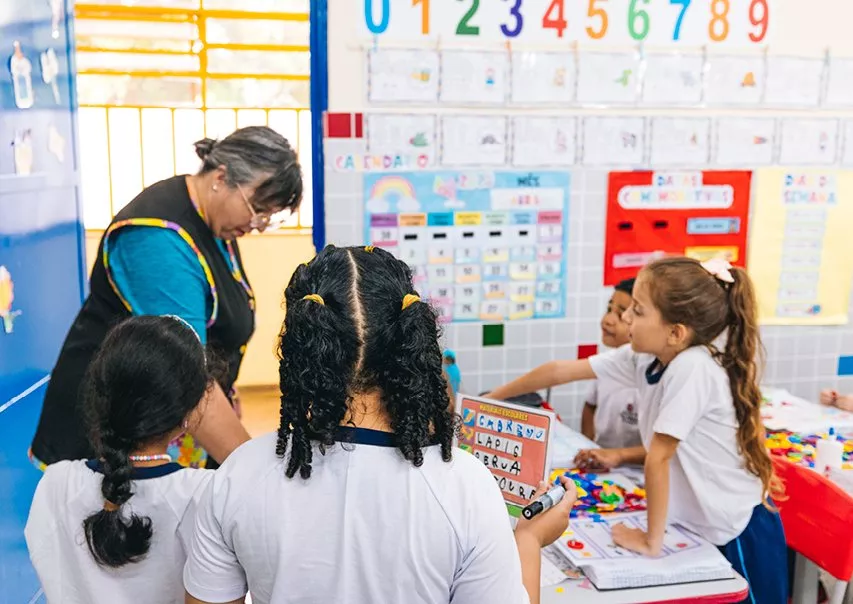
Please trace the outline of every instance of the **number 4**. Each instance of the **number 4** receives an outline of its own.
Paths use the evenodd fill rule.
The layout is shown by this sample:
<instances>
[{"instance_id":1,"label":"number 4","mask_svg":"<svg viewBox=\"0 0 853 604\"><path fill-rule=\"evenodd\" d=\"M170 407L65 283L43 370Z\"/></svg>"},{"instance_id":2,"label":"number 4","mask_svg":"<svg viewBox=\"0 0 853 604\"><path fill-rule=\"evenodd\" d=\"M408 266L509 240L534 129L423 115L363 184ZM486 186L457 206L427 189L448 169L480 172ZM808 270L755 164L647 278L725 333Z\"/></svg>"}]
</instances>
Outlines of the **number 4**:
<instances>
[{"instance_id":1,"label":"number 4","mask_svg":"<svg viewBox=\"0 0 853 604\"><path fill-rule=\"evenodd\" d=\"M681 10L674 27L673 36L673 40L675 41L679 40L680 36L680 32L684 16L692 1L693 0L670 0L670 5L681 5Z\"/></svg>"},{"instance_id":2,"label":"number 4","mask_svg":"<svg viewBox=\"0 0 853 604\"><path fill-rule=\"evenodd\" d=\"M543 29L555 29L557 32L558 38L562 38L565 30L567 28L568 24L564 17L564 0L552 0L542 20L542 25ZM557 15L555 19L552 15L555 9L557 10Z\"/></svg>"}]
</instances>

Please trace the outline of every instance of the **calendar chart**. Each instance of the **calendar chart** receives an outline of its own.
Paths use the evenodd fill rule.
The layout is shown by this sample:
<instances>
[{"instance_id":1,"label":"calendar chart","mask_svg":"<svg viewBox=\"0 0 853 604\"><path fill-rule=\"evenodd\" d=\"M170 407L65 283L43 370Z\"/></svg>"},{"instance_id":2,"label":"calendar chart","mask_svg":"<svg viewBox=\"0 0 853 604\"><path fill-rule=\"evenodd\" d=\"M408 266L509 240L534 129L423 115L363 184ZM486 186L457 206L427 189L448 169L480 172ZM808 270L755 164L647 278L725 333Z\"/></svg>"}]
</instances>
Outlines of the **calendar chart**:
<instances>
[{"instance_id":1,"label":"calendar chart","mask_svg":"<svg viewBox=\"0 0 853 604\"><path fill-rule=\"evenodd\" d=\"M414 274L415 286L421 296L437 309L442 321L499 321L565 317L566 259L570 175L566 172L548 171L500 171L472 170L380 173L366 174L364 178L364 235L366 243L385 249L409 264Z\"/></svg>"}]
</instances>

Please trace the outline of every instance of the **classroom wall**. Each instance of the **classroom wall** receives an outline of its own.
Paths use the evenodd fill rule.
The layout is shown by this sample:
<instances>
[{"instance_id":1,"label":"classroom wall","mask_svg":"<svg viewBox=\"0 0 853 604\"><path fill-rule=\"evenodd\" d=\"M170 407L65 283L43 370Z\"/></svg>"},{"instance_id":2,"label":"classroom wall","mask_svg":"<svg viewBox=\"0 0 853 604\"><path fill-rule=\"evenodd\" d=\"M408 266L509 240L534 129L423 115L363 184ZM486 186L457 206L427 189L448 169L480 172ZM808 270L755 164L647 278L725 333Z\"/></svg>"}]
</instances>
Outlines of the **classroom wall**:
<instances>
[{"instance_id":1,"label":"classroom wall","mask_svg":"<svg viewBox=\"0 0 853 604\"><path fill-rule=\"evenodd\" d=\"M611 290L602 286L608 169L571 169L571 193L569 207L567 315L565 319L507 322L503 347L482 347L482 324L453 323L445 326L445 343L456 350L463 377L463 390L472 393L485 391L553 358L572 359L600 343L598 324ZM363 19L363 4L340 0L329 2L329 111L337 116L335 132L325 139L327 243L363 245L363 173L337 171L328 161L336 155L366 153L363 112L392 113L494 113L511 116L518 112L509 107L475 109L402 107L372 108L368 104L364 54L371 42L358 39L356 23ZM853 325L827 327L763 327L768 362L765 383L787 388L803 397L815 399L821 387L837 387L853 391L852 377L839 377L839 357L853 354ZM845 0L818 0L809 4L780 0L772 4L775 31L769 46L769 53L821 57L829 45L835 55L853 57L853 43L846 24L853 18L853 5ZM578 424L586 383L557 388L551 398L564 420ZM618 113L710 115L702 110L620 109ZM582 115L593 110L527 110L523 113L566 113ZM810 115L805 111L774 111L774 115ZM849 118L851 113L821 111L821 116L836 115ZM481 10L490 5L505 9L504 3L482 3ZM737 111L717 111L713 114L733 114Z\"/></svg>"},{"instance_id":2,"label":"classroom wall","mask_svg":"<svg viewBox=\"0 0 853 604\"><path fill-rule=\"evenodd\" d=\"M249 344L238 382L238 386L266 386L278 383L278 360L275 353L278 335L284 318L283 301L284 289L297 265L313 257L314 249L310 234L269 233L246 235L239 243L244 264L256 297L257 306L255 334ZM87 274L91 273L102 232L93 230L86 232Z\"/></svg>"}]
</instances>

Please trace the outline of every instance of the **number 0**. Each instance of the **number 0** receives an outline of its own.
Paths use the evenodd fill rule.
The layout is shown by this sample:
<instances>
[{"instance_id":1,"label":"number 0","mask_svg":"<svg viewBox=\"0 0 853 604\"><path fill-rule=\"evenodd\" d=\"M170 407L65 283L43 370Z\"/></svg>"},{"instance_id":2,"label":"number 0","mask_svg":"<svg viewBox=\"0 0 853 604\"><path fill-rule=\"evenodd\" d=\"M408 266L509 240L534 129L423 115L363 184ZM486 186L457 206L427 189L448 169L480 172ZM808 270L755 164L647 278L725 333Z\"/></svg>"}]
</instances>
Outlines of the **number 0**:
<instances>
[{"instance_id":1,"label":"number 0","mask_svg":"<svg viewBox=\"0 0 853 604\"><path fill-rule=\"evenodd\" d=\"M373 0L364 0L364 11L365 23L368 29L372 34L376 35L384 33L389 25L390 11L390 0L381 0L381 19L377 25L373 18Z\"/></svg>"}]
</instances>

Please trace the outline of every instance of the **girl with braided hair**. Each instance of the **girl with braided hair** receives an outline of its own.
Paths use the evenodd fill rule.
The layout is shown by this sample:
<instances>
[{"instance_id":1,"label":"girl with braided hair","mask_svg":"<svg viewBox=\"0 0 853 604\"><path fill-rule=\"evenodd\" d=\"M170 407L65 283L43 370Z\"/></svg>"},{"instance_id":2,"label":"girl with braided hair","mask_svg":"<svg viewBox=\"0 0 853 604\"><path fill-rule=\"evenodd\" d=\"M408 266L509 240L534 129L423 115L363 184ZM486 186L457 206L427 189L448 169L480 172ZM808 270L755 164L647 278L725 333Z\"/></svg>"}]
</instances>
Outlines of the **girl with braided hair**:
<instances>
[{"instance_id":1,"label":"girl with braided hair","mask_svg":"<svg viewBox=\"0 0 853 604\"><path fill-rule=\"evenodd\" d=\"M281 422L278 432L250 441L236 450L216 473L200 505L192 549L184 574L188 603L241 603L248 590L256 604L308 604L385 602L470 604L475 602L538 603L540 548L560 537L567 524L575 489L555 507L518 527L514 540L506 507L493 477L480 461L453 446L457 419L450 409L435 311L415 294L409 266L380 248L329 248L295 271L285 292L286 315L280 341Z\"/></svg>"},{"instance_id":2,"label":"girl with braided hair","mask_svg":"<svg viewBox=\"0 0 853 604\"><path fill-rule=\"evenodd\" d=\"M96 458L88 461L61 461L47 467L35 494L25 532L31 558L49 602L68 604L175 604L185 601L181 575L189 546L196 504L214 471L186 468L173 462L166 451L170 441L198 420L197 406L213 386L201 341L188 323L174 316L137 316L118 324L108 335L91 364L84 382L84 409Z\"/></svg>"}]
</instances>

